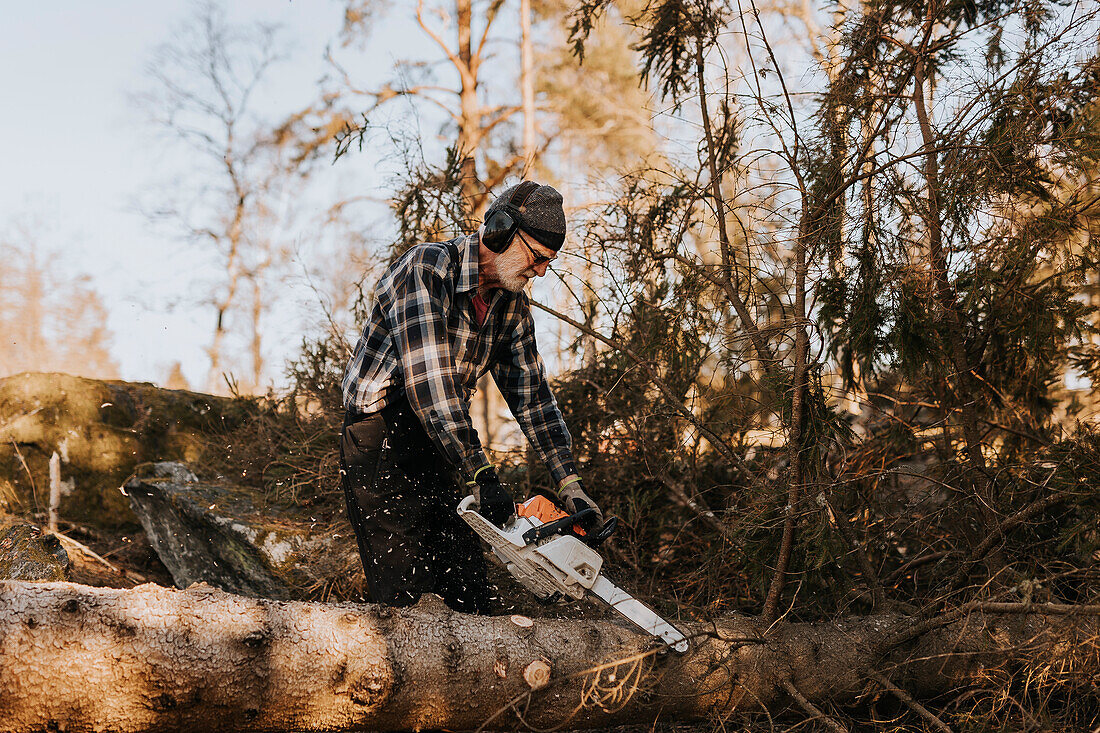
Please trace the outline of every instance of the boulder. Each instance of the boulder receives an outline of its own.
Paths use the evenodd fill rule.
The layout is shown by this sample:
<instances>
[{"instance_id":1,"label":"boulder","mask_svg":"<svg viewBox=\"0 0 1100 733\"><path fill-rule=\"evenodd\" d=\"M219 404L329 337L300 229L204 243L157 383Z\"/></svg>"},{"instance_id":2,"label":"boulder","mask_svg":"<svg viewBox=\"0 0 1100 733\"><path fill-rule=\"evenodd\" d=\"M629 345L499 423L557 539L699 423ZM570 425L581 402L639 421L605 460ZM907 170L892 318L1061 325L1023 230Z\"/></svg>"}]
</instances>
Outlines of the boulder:
<instances>
[{"instance_id":1,"label":"boulder","mask_svg":"<svg viewBox=\"0 0 1100 733\"><path fill-rule=\"evenodd\" d=\"M44 533L37 527L25 524L17 524L7 529L0 537L0 580L45 581L69 581L69 558L56 535Z\"/></svg>"},{"instance_id":2,"label":"boulder","mask_svg":"<svg viewBox=\"0 0 1100 733\"><path fill-rule=\"evenodd\" d=\"M136 525L137 519L119 488L139 463L164 460L201 461L209 443L203 436L223 431L242 417L244 406L238 400L184 391L161 389L152 384L93 380L63 374L25 373L0 380L0 511L22 514L44 511L48 500L48 461L56 450L62 461L61 517L77 523L110 529Z\"/></svg>"},{"instance_id":3,"label":"boulder","mask_svg":"<svg viewBox=\"0 0 1100 733\"><path fill-rule=\"evenodd\" d=\"M298 508L256 505L263 500L252 491L227 484L200 481L186 466L175 462L163 462L143 466L124 486L130 502L156 552L180 589L202 582L232 593L257 597L289 600L314 598L330 579L346 573L349 562L356 562L354 539L350 533L339 539L330 536L327 523L313 521Z\"/></svg>"}]
</instances>

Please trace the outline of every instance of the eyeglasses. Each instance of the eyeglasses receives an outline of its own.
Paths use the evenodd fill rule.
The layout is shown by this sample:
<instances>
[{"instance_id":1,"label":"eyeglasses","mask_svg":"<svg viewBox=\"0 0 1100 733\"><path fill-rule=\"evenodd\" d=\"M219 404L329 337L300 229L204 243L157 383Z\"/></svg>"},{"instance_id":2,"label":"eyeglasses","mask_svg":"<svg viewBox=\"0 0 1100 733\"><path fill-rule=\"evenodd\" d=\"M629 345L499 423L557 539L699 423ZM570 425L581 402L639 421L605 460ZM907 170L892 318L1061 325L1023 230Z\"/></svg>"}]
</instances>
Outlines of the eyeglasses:
<instances>
[{"instance_id":1,"label":"eyeglasses","mask_svg":"<svg viewBox=\"0 0 1100 733\"><path fill-rule=\"evenodd\" d=\"M535 267L549 263L554 259L554 257L543 255L536 252L517 231L516 235L519 239L533 256L534 259L531 265Z\"/></svg>"}]
</instances>

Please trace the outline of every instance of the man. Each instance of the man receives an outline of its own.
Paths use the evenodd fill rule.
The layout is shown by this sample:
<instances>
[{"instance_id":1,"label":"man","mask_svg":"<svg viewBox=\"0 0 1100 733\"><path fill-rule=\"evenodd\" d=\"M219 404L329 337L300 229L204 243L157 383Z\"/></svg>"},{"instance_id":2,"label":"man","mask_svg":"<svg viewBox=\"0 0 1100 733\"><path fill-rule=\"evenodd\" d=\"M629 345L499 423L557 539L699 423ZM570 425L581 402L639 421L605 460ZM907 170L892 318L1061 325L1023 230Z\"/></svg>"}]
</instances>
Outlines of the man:
<instances>
[{"instance_id":1,"label":"man","mask_svg":"<svg viewBox=\"0 0 1100 733\"><path fill-rule=\"evenodd\" d=\"M537 351L529 300L523 290L530 280L544 275L565 241L566 227L561 195L551 187L527 181L506 190L490 206L479 232L446 242L414 246L389 267L376 286L371 313L348 366L342 384L346 415L341 437L341 478L372 601L397 606L415 603L423 592L436 592L456 611L488 614L494 605L478 538L454 511L464 494L477 493L482 515L501 526L515 513L514 500L487 459L469 415L470 399L480 375L489 370L524 432L548 468L565 507L575 511L597 506L585 493L573 461L570 436L547 383L544 366Z\"/></svg>"}]
</instances>

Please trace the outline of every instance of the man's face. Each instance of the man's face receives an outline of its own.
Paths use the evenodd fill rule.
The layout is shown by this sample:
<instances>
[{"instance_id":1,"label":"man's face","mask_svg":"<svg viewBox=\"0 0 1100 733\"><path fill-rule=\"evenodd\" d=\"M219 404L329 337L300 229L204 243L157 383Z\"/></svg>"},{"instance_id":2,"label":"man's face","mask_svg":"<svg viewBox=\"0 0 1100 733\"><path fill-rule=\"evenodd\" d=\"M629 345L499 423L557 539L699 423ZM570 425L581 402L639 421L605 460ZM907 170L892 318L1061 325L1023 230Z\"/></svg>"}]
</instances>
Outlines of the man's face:
<instances>
[{"instance_id":1,"label":"man's face","mask_svg":"<svg viewBox=\"0 0 1100 733\"><path fill-rule=\"evenodd\" d=\"M496 261L497 276L501 287L511 292L521 292L533 278L545 275L551 261L556 260L556 252L541 245L522 231L518 230L512 242L506 250L498 255ZM546 256L549 260L536 264L536 259Z\"/></svg>"}]
</instances>

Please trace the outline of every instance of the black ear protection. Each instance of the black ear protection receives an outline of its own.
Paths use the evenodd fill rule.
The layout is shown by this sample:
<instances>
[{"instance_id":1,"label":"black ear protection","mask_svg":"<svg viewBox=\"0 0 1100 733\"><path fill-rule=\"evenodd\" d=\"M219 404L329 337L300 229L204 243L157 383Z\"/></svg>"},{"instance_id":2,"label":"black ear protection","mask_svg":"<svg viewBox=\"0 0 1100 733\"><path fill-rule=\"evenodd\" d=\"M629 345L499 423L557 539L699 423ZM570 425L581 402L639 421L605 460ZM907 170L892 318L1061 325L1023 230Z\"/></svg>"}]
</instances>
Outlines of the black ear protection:
<instances>
[{"instance_id":1,"label":"black ear protection","mask_svg":"<svg viewBox=\"0 0 1100 733\"><path fill-rule=\"evenodd\" d=\"M518 229L518 220L519 210L526 200L541 185L532 181L525 181L520 183L504 205L490 214L485 220L482 235L481 241L491 252L500 253L507 249Z\"/></svg>"}]
</instances>

